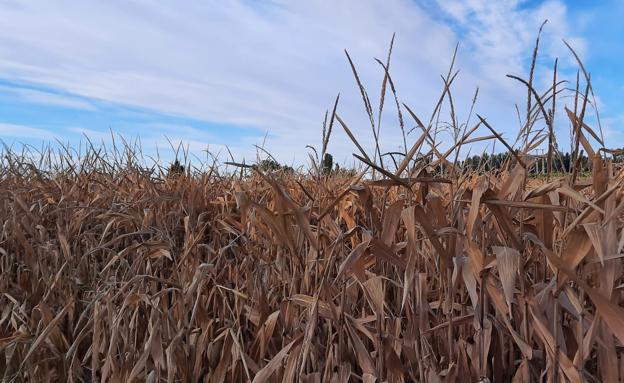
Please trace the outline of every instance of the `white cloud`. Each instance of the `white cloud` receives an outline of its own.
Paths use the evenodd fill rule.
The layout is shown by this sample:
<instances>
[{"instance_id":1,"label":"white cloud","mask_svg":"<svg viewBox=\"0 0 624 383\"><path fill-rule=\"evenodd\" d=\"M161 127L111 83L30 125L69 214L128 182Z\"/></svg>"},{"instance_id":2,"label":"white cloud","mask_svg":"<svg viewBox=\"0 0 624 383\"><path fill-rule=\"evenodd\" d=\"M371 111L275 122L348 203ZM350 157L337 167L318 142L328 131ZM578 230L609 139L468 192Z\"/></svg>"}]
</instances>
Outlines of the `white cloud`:
<instances>
[{"instance_id":1,"label":"white cloud","mask_svg":"<svg viewBox=\"0 0 624 383\"><path fill-rule=\"evenodd\" d=\"M15 86L10 86L0 85L0 95L7 97L16 98L23 102L52 106L57 106L76 109L93 111L97 109L90 102L73 97L65 95Z\"/></svg>"},{"instance_id":2,"label":"white cloud","mask_svg":"<svg viewBox=\"0 0 624 383\"><path fill-rule=\"evenodd\" d=\"M382 73L372 57L384 58L392 32L397 34L392 70L400 97L426 120L443 86L438 75L446 72L456 41L462 42L458 66L462 70L453 93L460 111L466 113L476 85L481 87L479 112L486 115L497 128L515 130L514 101L521 101L525 93L519 85L503 76L508 73L523 74L523 59L529 57L539 23L546 13L551 20L547 44L559 44L558 35L569 37L564 5L558 1L548 2L534 9L525 9L519 1L488 2L481 0L440 2L439 6L454 21L449 25L412 0L364 1L335 1L330 8L324 0L292 2L282 0L267 2L222 1L165 3L140 0L121 2L109 1L77 2L69 0L53 3L42 1L0 3L0 58L0 77L46 85L74 94L212 122L249 126L272 134L267 147L286 162L295 154L298 161L305 161L304 145L319 143L322 115L339 91L342 95L339 111L362 142L372 147L372 138L357 89L343 51L347 47L359 70L373 103L378 99ZM187 132L182 138L195 142L249 146L259 139L250 135L233 143L219 136L201 136L200 132ZM349 157L353 147L337 125L331 147L337 158ZM382 140L388 148L395 149L402 141L395 121L389 118L382 129Z\"/></svg>"},{"instance_id":3,"label":"white cloud","mask_svg":"<svg viewBox=\"0 0 624 383\"><path fill-rule=\"evenodd\" d=\"M79 127L67 127L66 130L84 137L85 135L95 146L101 142L108 142L112 140L112 135L110 131L102 131L90 129ZM80 140L83 137L79 137Z\"/></svg>"},{"instance_id":4,"label":"white cloud","mask_svg":"<svg viewBox=\"0 0 624 383\"><path fill-rule=\"evenodd\" d=\"M54 135L50 131L43 129L35 128L23 125L15 124L4 123L0 123L0 137L6 137L27 139L31 139L54 140Z\"/></svg>"},{"instance_id":5,"label":"white cloud","mask_svg":"<svg viewBox=\"0 0 624 383\"><path fill-rule=\"evenodd\" d=\"M603 131L605 142L607 147L612 148L620 148L624 142L624 133L621 127L624 126L624 113L619 115L603 118L602 123Z\"/></svg>"},{"instance_id":6,"label":"white cloud","mask_svg":"<svg viewBox=\"0 0 624 383\"><path fill-rule=\"evenodd\" d=\"M158 157L163 161L169 161L175 158L176 152L182 157L185 151L191 158L203 161L209 161L213 156L217 156L222 160L230 160L226 146L222 144L214 144L218 141L213 134L190 126L164 123L147 123L134 126L130 131L106 131L74 126L64 129L68 132L74 133L76 137L70 142L76 146L80 146L80 142L86 143L86 138L96 147L103 145L110 149L115 144L120 150L126 142L130 147L138 143L144 156ZM229 149L248 160L255 160L255 151L253 147L255 137L244 136L238 137L237 142L228 143Z\"/></svg>"},{"instance_id":7,"label":"white cloud","mask_svg":"<svg viewBox=\"0 0 624 383\"><path fill-rule=\"evenodd\" d=\"M567 60L568 64L576 63L561 40L565 38L575 49L582 59L586 53L586 44L583 38L572 33L565 4L561 1L553 0L544 2L535 7L529 7L524 0L503 0L494 2L485 0L437 0L438 6L452 18L452 23L464 31L467 37L465 40L471 49L474 60L484 61L487 63L478 67L483 75L493 81L509 73L522 74L528 70L526 63L531 58L539 26L548 19L543 31L540 47L540 56L548 58L551 62L556 56Z\"/></svg>"}]
</instances>

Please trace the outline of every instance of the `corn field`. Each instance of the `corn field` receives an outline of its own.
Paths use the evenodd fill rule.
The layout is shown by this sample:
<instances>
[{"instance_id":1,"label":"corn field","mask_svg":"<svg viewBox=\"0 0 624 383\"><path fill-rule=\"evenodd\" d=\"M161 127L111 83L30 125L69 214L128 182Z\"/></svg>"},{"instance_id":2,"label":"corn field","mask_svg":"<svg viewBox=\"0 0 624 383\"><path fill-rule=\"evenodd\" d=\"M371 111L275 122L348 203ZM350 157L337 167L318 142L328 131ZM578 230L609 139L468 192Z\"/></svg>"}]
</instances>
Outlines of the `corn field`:
<instances>
[{"instance_id":1,"label":"corn field","mask_svg":"<svg viewBox=\"0 0 624 383\"><path fill-rule=\"evenodd\" d=\"M457 382L624 382L624 313L622 290L624 178L612 161L600 133L584 122L593 104L590 79L579 60L580 79L566 89L554 68L552 87L540 95L533 87L533 70L538 49L536 45L529 79L510 76L527 90L526 116L515 144L508 143L481 115L473 126L458 123L450 90L456 74L451 65L439 102L427 124L400 102L389 70L390 58L380 63L384 73L379 110L381 116L386 92L397 111L405 145L404 152L389 156L381 153L379 121L349 56L377 145L367 152L338 113L338 98L325 120L320 151L307 170L288 173L232 162L227 173L216 162L198 171L188 163L172 172L144 165L136 147L103 151L92 145L79 156L68 149L27 154L5 149L0 168L0 378L5 382ZM527 154L537 147L547 145L548 159L556 160L554 125L557 107L565 108L571 128L575 159L586 155L593 160L590 178L576 172L535 182L526 176L536 160ZM494 140L513 152L502 171L465 170L457 159L463 145ZM354 174L323 172L319 161L327 151L332 131L352 139L361 168ZM454 143L442 150L436 135L436 120L448 102ZM574 92L570 107L554 102L564 89ZM407 119L417 130L407 134Z\"/></svg>"}]
</instances>

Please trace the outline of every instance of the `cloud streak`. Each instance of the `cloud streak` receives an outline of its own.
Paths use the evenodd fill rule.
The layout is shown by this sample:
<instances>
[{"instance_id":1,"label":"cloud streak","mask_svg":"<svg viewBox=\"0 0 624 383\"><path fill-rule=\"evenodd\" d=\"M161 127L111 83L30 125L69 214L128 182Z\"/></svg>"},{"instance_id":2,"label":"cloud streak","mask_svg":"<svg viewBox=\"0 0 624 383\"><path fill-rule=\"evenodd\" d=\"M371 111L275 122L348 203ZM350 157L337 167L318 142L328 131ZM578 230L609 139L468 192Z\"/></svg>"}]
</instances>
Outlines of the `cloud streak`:
<instances>
[{"instance_id":1,"label":"cloud streak","mask_svg":"<svg viewBox=\"0 0 624 383\"><path fill-rule=\"evenodd\" d=\"M15 124L0 123L0 136L5 138L9 138L13 139L18 138L27 138L34 139L53 140L55 136L50 132L48 130L36 128L28 126Z\"/></svg>"},{"instance_id":2,"label":"cloud streak","mask_svg":"<svg viewBox=\"0 0 624 383\"><path fill-rule=\"evenodd\" d=\"M59 107L77 110L95 111L97 109L90 102L66 95L56 93L21 87L18 85L13 85L9 86L5 85L0 85L0 93L5 97L10 97L12 101L19 100L25 103L38 104L38 105Z\"/></svg>"}]
</instances>

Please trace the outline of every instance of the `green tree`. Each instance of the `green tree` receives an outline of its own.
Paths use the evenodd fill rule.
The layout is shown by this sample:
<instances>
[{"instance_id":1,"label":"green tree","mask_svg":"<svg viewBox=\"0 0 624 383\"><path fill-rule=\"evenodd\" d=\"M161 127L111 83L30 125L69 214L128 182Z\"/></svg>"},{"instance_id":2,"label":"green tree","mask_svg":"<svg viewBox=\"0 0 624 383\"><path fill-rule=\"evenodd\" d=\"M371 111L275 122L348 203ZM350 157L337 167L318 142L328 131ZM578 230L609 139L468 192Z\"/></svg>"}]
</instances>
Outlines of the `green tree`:
<instances>
[{"instance_id":1,"label":"green tree","mask_svg":"<svg viewBox=\"0 0 624 383\"><path fill-rule=\"evenodd\" d=\"M182 166L177 158L170 166L168 170L168 175L171 176L179 176L184 174L185 168L183 165Z\"/></svg>"},{"instance_id":2,"label":"green tree","mask_svg":"<svg viewBox=\"0 0 624 383\"><path fill-rule=\"evenodd\" d=\"M325 153L322 164L322 169L323 173L327 175L330 174L333 168L333 157L330 153Z\"/></svg>"}]
</instances>

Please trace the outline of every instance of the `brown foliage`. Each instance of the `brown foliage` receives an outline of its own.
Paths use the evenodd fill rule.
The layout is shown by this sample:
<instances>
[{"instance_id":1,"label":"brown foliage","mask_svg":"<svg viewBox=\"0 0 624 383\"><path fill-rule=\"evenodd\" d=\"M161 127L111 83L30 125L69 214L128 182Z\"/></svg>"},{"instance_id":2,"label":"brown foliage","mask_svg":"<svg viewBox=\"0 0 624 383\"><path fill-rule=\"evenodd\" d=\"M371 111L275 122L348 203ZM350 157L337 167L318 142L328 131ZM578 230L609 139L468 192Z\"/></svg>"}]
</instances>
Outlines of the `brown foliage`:
<instances>
[{"instance_id":1,"label":"brown foliage","mask_svg":"<svg viewBox=\"0 0 624 383\"><path fill-rule=\"evenodd\" d=\"M594 151L592 183L576 180L576 174L527 187L528 148L540 139L536 133L501 173L465 173L449 157L467 141L476 128L456 135L455 146L444 154L437 151L431 122L425 127L410 110L422 133L394 172L383 166L378 144L374 155L369 157L340 117L335 117L359 149L361 160L383 178L323 174L267 173L253 165L247 177L191 172L161 179L131 163L109 163L94 150L79 166L65 165L48 175L22 159L8 156L0 172L0 377L5 381L219 382L230 381L374 382L537 381L615 381L623 377L621 351L624 344L624 309L622 305L623 181L600 151ZM580 144L590 145L581 132L587 126L568 110ZM546 107L543 99L538 111L529 103L525 134L530 135L533 115ZM377 140L371 105L358 79ZM453 79L449 70L441 103ZM424 156L417 156L425 143L433 149ZM491 137L508 144L498 133ZM322 141L324 154L329 132Z\"/></svg>"}]
</instances>

